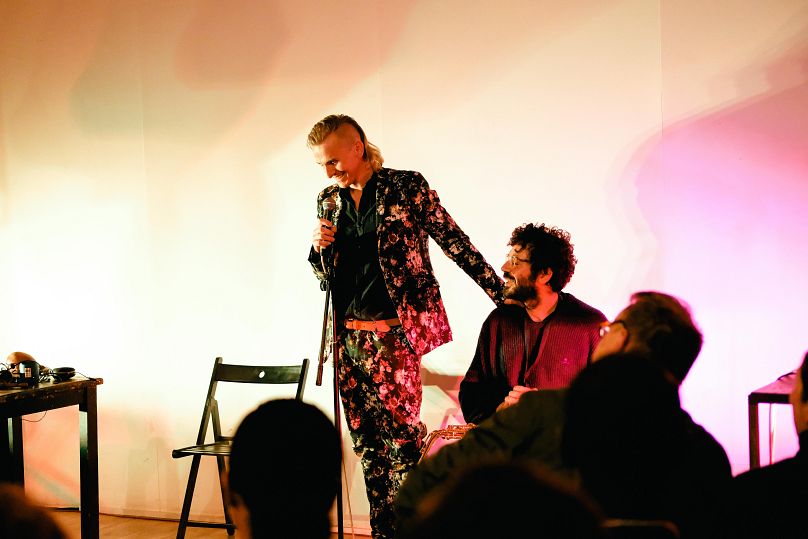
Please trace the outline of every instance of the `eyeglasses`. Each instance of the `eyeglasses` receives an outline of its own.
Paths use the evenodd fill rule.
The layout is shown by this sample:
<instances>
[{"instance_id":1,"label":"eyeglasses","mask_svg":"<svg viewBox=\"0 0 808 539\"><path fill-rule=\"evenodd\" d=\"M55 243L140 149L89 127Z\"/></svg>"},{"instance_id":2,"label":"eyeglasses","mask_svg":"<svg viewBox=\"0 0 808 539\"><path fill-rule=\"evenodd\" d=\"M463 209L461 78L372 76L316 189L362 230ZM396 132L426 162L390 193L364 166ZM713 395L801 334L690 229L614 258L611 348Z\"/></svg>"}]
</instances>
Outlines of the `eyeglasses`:
<instances>
[{"instance_id":1,"label":"eyeglasses","mask_svg":"<svg viewBox=\"0 0 808 539\"><path fill-rule=\"evenodd\" d=\"M507 256L507 260L511 266L517 266L520 264L518 263L523 263L530 262L530 260L528 259L519 258L516 254L511 254Z\"/></svg>"},{"instance_id":2,"label":"eyeglasses","mask_svg":"<svg viewBox=\"0 0 808 539\"><path fill-rule=\"evenodd\" d=\"M599 329L599 336L602 338L611 331L612 326L616 324L621 324L625 329L626 325L625 322L621 320L616 320L612 322L603 322Z\"/></svg>"}]
</instances>

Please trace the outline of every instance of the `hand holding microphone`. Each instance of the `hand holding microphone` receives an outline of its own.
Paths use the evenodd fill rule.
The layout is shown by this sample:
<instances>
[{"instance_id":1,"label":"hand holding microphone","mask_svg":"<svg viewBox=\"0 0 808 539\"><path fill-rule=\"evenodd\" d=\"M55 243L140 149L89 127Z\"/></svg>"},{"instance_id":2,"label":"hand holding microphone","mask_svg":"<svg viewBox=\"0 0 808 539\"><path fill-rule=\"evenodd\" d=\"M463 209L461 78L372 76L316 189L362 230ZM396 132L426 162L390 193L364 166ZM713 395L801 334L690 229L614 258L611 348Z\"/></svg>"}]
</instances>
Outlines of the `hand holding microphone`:
<instances>
[{"instance_id":1,"label":"hand holding microphone","mask_svg":"<svg viewBox=\"0 0 808 539\"><path fill-rule=\"evenodd\" d=\"M312 244L316 252L320 253L322 248L326 248L334 242L336 230L332 221L336 207L336 201L332 196L323 200L321 205L323 213L313 233L313 240Z\"/></svg>"},{"instance_id":2,"label":"hand holding microphone","mask_svg":"<svg viewBox=\"0 0 808 539\"><path fill-rule=\"evenodd\" d=\"M321 205L322 211L322 215L314 232L313 239L313 244L315 251L319 252L320 256L322 269L330 276L333 270L334 252L323 251L334 242L336 229L332 222L337 207L335 199L331 196L322 201Z\"/></svg>"}]
</instances>

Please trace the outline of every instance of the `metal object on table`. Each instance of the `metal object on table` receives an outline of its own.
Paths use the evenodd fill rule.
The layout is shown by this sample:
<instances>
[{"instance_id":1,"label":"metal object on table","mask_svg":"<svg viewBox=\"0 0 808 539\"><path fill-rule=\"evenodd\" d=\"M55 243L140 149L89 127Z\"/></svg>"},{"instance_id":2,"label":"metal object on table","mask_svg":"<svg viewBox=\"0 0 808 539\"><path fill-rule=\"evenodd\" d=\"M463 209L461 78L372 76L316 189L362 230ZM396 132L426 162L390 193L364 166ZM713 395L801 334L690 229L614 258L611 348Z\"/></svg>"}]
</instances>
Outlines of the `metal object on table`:
<instances>
[{"instance_id":1,"label":"metal object on table","mask_svg":"<svg viewBox=\"0 0 808 539\"><path fill-rule=\"evenodd\" d=\"M424 459L429 453L436 441L440 439L445 440L458 440L464 437L468 431L477 426L473 423L466 423L468 424L452 425L447 425L446 427L434 430L426 437L419 461Z\"/></svg>"}]
</instances>

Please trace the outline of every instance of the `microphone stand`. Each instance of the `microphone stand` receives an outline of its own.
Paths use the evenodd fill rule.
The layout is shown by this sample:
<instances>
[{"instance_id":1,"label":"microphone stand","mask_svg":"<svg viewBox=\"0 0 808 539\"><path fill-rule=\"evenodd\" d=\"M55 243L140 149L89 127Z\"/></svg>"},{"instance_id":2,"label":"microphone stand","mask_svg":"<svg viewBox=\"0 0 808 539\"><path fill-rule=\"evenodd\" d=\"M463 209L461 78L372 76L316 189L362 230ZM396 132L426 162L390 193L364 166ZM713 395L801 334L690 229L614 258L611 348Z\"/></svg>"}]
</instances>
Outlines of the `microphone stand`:
<instances>
[{"instance_id":1,"label":"microphone stand","mask_svg":"<svg viewBox=\"0 0 808 539\"><path fill-rule=\"evenodd\" d=\"M321 283L321 289L325 291L325 298L320 348L316 381L316 386L321 386L324 366L327 360L326 344L328 329L328 321L331 320L331 352L333 367L334 420L335 427L341 442L342 438L341 431L339 385L338 376L338 353L336 315L332 291L332 283L334 275L333 264L327 265L321 249L321 264L326 276L325 280ZM342 469L339 475L339 481L336 500L337 510L337 530L339 539L344 539L342 484Z\"/></svg>"}]
</instances>

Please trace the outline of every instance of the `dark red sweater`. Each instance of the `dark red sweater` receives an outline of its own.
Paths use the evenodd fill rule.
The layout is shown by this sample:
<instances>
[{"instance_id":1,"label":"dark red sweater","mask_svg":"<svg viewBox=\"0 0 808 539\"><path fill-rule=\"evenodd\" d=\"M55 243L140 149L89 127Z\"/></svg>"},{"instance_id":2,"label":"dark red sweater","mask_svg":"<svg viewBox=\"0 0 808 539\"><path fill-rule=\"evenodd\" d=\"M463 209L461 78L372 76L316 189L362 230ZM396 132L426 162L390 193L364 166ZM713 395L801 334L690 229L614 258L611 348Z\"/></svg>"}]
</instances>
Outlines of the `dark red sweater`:
<instances>
[{"instance_id":1,"label":"dark red sweater","mask_svg":"<svg viewBox=\"0 0 808 539\"><path fill-rule=\"evenodd\" d=\"M599 339L599 326L606 318L600 311L582 302L570 294L560 292L557 308L541 325L531 321L523 307L515 305L503 305L493 310L482 326L475 355L460 387L459 398L465 421L476 423L492 415L514 385L521 385L543 389L554 389L568 386L577 373L586 366ZM542 339L538 344L538 354L534 357L527 356L537 348L531 345L539 331ZM529 351L525 351L526 331Z\"/></svg>"}]
</instances>

